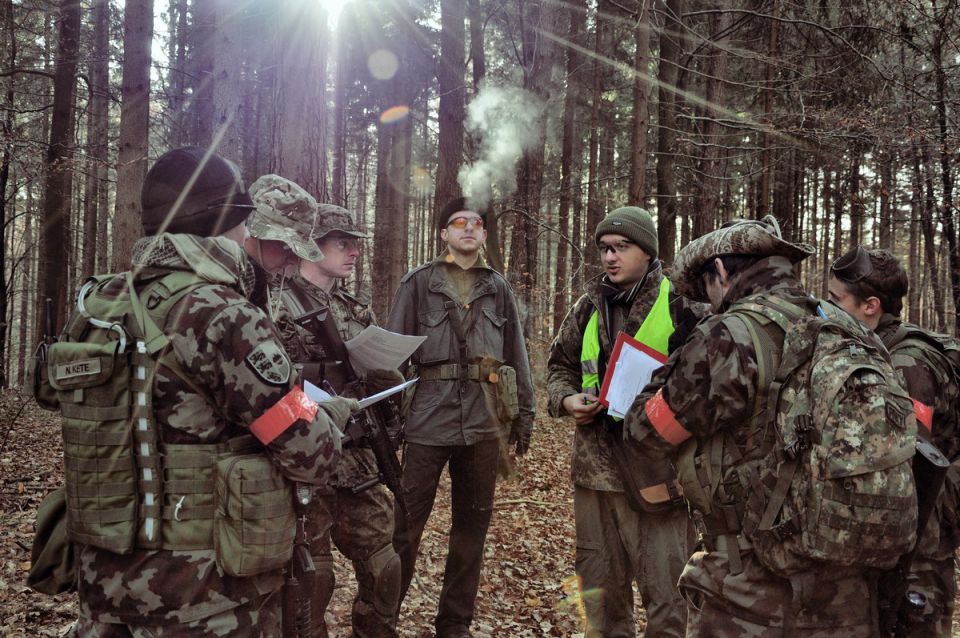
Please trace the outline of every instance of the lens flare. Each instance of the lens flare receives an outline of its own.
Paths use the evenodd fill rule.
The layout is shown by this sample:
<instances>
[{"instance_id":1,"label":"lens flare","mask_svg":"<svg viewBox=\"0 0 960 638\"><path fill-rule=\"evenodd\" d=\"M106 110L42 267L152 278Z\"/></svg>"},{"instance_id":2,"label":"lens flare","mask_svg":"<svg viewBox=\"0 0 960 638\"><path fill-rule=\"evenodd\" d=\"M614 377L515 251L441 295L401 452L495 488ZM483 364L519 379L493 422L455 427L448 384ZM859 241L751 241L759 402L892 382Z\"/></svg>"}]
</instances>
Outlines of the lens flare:
<instances>
[{"instance_id":1,"label":"lens flare","mask_svg":"<svg viewBox=\"0 0 960 638\"><path fill-rule=\"evenodd\" d=\"M404 105L398 105L389 108L382 113L379 119L382 124L390 124L395 123L405 118L409 114L410 108Z\"/></svg>"},{"instance_id":2,"label":"lens flare","mask_svg":"<svg viewBox=\"0 0 960 638\"><path fill-rule=\"evenodd\" d=\"M389 80L396 74L399 64L397 56L391 51L384 49L379 49L370 55L367 62L368 69L373 77L380 80Z\"/></svg>"}]
</instances>

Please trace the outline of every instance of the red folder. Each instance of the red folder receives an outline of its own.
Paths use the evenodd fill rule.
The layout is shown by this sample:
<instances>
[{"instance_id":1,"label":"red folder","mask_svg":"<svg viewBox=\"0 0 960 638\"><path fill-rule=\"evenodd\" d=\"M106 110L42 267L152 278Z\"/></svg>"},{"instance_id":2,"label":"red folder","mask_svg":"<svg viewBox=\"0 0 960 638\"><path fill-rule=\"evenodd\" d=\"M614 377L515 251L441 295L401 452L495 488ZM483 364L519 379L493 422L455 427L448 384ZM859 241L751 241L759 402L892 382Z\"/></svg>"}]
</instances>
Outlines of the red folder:
<instances>
[{"instance_id":1,"label":"red folder","mask_svg":"<svg viewBox=\"0 0 960 638\"><path fill-rule=\"evenodd\" d=\"M599 400L604 407L610 407L606 395L619 358L625 344L629 347L642 351L662 364L665 364L668 359L667 355L656 350L621 331L618 335L614 345L612 353L607 365L602 385L600 391Z\"/></svg>"}]
</instances>

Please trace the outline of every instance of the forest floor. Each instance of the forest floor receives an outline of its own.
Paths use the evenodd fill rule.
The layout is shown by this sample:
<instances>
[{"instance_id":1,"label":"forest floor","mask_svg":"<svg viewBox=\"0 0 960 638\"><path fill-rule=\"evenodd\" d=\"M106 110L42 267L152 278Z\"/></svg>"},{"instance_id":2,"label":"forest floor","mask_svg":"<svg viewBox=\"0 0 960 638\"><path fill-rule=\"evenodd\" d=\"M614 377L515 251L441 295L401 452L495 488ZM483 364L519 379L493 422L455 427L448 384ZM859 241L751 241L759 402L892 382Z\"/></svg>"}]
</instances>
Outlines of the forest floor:
<instances>
[{"instance_id":1,"label":"forest floor","mask_svg":"<svg viewBox=\"0 0 960 638\"><path fill-rule=\"evenodd\" d=\"M573 491L569 478L570 422L542 417L538 420L532 451L522 460L515 475L498 484L493 521L489 533L473 631L478 636L538 637L583 635L573 586L574 552ZM2 638L26 636L63 636L77 615L76 595L47 596L31 591L23 584L29 567L35 512L44 495L62 483L61 446L58 417L22 400L17 392L0 392L0 612L0 634ZM424 537L415 577L403 607L398 627L401 638L430 637L442 580L450 521L449 480L445 473ZM348 637L351 604L356 587L350 564L337 554L337 588L327 616L333 638ZM643 627L642 611L638 612L638 629Z\"/></svg>"}]
</instances>

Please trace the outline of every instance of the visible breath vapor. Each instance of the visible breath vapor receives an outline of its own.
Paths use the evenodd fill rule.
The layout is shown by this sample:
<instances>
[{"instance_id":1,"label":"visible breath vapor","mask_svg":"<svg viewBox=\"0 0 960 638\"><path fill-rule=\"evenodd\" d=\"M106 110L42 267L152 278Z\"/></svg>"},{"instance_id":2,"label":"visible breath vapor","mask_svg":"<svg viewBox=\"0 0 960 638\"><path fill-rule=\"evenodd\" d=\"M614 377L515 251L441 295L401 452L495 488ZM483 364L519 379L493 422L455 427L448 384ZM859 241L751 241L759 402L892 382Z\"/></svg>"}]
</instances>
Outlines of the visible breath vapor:
<instances>
[{"instance_id":1,"label":"visible breath vapor","mask_svg":"<svg viewBox=\"0 0 960 638\"><path fill-rule=\"evenodd\" d=\"M522 154L540 141L540 131L539 118L543 115L544 103L531 93L518 87L485 86L468 106L466 130L480 139L480 154L476 161L461 168L458 174L458 182L471 208L485 209L492 198L494 189L503 197L516 191L516 164Z\"/></svg>"}]
</instances>

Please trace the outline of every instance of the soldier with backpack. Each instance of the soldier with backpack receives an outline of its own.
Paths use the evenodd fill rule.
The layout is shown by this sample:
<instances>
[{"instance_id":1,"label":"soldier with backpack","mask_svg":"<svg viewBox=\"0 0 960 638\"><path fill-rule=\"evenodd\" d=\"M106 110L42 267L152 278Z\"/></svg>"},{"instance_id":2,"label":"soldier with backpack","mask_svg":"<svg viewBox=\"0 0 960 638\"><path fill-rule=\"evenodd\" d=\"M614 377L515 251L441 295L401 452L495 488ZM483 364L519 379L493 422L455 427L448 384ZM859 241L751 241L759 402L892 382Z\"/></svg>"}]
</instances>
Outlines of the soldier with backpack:
<instances>
[{"instance_id":1,"label":"soldier with backpack","mask_svg":"<svg viewBox=\"0 0 960 638\"><path fill-rule=\"evenodd\" d=\"M960 505L960 435L958 417L960 403L960 341L947 335L938 334L901 320L902 300L909 290L907 274L897 257L887 250L869 250L858 245L835 261L830 270L829 295L831 300L876 333L890 351L893 365L902 375L906 388L915 404L920 434L930 439L952 463L945 485L936 502L933 518L924 530L910 568L910 590L914 595L913 604L901 605L899 636L950 636L956 590L954 552L960 544L958 509Z\"/></svg>"},{"instance_id":2,"label":"soldier with backpack","mask_svg":"<svg viewBox=\"0 0 960 638\"><path fill-rule=\"evenodd\" d=\"M862 326L837 307L807 295L795 272L795 265L813 254L812 247L783 240L775 219L769 215L761 221L736 221L689 243L677 255L672 278L681 294L710 303L717 314L703 320L635 401L625 420L625 430L651 458L674 457L683 491L700 534L701 546L685 567L678 585L688 604L687 637L784 636L864 638L877 635L874 570L888 568L913 547L916 538L917 500L910 464L914 454L916 426L912 405L879 345Z\"/></svg>"},{"instance_id":3,"label":"soldier with backpack","mask_svg":"<svg viewBox=\"0 0 960 638\"><path fill-rule=\"evenodd\" d=\"M141 195L145 238L136 243L130 272L93 277L82 288L60 340L49 348L48 382L63 417L67 537L79 547L78 584L80 615L71 636L260 636L280 634L280 589L294 543L293 481L322 485L328 480L340 456L340 431L356 401L339 399L319 405L292 386L292 367L270 318L249 300L256 292L256 279L242 243L257 251L266 269L284 268L290 255L307 249L305 237L288 237L289 241L249 240L245 222L253 206L234 164L201 148L178 148L161 156L147 174Z\"/></svg>"}]
</instances>

